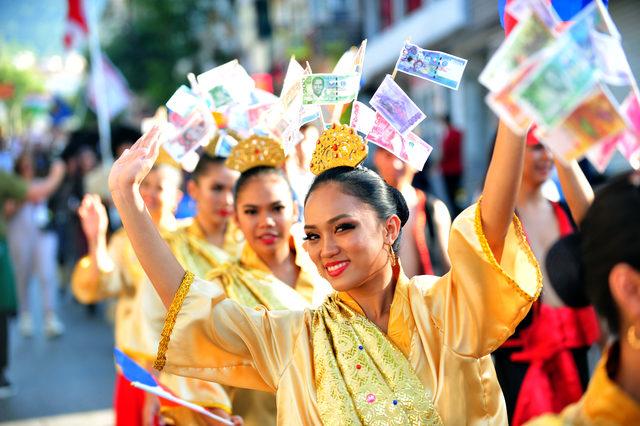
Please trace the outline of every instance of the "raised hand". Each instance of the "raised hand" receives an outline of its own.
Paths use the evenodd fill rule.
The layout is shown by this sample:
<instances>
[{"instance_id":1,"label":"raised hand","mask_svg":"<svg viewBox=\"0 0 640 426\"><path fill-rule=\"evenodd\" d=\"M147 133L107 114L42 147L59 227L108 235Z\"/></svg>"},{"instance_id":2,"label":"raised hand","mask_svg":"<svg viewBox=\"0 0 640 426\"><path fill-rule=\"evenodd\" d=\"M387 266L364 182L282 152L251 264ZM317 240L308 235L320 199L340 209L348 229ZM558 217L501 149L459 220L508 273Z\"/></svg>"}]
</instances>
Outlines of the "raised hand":
<instances>
[{"instance_id":1,"label":"raised hand","mask_svg":"<svg viewBox=\"0 0 640 426\"><path fill-rule=\"evenodd\" d=\"M156 125L148 132L143 135L131 148L126 150L115 162L112 167L109 177L109 188L111 192L124 191L124 192L133 190L138 187L142 181L150 171L158 155L161 142L161 136L162 132L160 127Z\"/></svg>"},{"instance_id":2,"label":"raised hand","mask_svg":"<svg viewBox=\"0 0 640 426\"><path fill-rule=\"evenodd\" d=\"M78 210L78 214L80 218L83 231L90 245L98 242L99 238L106 238L106 236L108 225L108 216L105 208L101 201L99 196L95 194L86 194Z\"/></svg>"},{"instance_id":3,"label":"raised hand","mask_svg":"<svg viewBox=\"0 0 640 426\"><path fill-rule=\"evenodd\" d=\"M122 220L123 225L140 263L153 284L165 305L169 307L185 273L183 268L160 235L147 211L139 191L139 186L152 167L159 153L161 130L155 125L151 130L140 138L130 149L125 151L113 165L109 178L109 186L113 200Z\"/></svg>"}]
</instances>

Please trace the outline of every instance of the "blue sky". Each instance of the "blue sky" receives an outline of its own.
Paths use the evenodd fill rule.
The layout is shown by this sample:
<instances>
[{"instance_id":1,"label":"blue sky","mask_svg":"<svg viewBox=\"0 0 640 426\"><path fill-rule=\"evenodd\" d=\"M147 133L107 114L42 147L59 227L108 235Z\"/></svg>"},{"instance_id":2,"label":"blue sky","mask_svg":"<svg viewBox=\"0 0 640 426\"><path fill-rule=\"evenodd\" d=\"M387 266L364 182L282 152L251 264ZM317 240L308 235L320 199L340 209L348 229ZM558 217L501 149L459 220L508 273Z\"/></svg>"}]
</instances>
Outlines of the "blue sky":
<instances>
[{"instance_id":1,"label":"blue sky","mask_svg":"<svg viewBox=\"0 0 640 426\"><path fill-rule=\"evenodd\" d=\"M35 51L37 55L45 56L63 53L63 38L67 6L67 0L0 0L0 47L6 43L15 44ZM104 5L107 0L98 1L94 0L86 0L86 4L99 5Z\"/></svg>"}]
</instances>

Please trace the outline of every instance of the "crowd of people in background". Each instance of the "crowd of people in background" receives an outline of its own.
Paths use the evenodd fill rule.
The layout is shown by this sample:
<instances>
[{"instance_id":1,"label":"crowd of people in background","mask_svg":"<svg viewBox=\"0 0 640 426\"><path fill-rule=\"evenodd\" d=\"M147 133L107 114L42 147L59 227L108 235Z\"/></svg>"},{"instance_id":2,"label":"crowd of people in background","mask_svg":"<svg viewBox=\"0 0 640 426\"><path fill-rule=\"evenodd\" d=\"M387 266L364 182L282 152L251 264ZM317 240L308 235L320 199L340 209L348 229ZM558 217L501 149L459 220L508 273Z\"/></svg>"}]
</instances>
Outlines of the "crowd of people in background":
<instances>
[{"instance_id":1,"label":"crowd of people in background","mask_svg":"<svg viewBox=\"0 0 640 426\"><path fill-rule=\"evenodd\" d=\"M120 301L116 313L116 346L127 348L124 323L133 313L128 305L136 294L124 289L143 274L123 231L106 184L110 163L101 163L96 150L97 134L86 131L72 132L58 158L53 146L35 146L27 140L3 141L3 169L0 173L0 260L3 274L0 294L0 397L12 395L11 386L5 374L8 364L8 326L14 313L21 336L28 339L41 328L48 338L58 338L73 331L73 324L63 324L58 311L60 295L69 297L68 287L73 281L75 298L88 305L88 316L95 312L94 304L114 295ZM251 209L267 208L259 203L279 203L293 215L280 225L287 236L285 252L289 253L289 228L301 219L303 206L314 177L309 170L310 158L322 129L311 123L300 129L304 137L281 171L265 169L240 178L212 154L202 153L200 163L192 174L179 171L152 171L141 192L157 227L181 237L167 237L177 250L193 251L198 239L218 247L246 240L247 246L237 252L241 261L272 272L281 281L303 286L292 271L305 268L294 255L290 264L276 253L259 251L261 235L251 235L260 226L250 219L238 192L260 182L265 187L251 188ZM566 301L564 281L555 282L543 265L542 273L545 289L514 335L492 354L511 424L521 425L539 415L558 412L581 399L593 371L595 357L587 354L602 351L608 333L617 331L604 326L589 303L577 307ZM446 126L439 162L418 173L389 152L377 148L371 158L378 174L404 196L410 214L397 252L406 275L444 275L452 268L448 247L452 221L466 206L463 185L463 133L446 117L442 118ZM546 147L529 132L526 138L524 170L515 208L534 254L541 264L555 242L576 232L594 199L592 187L577 163L567 164L555 161ZM119 376L116 388L116 411L138 413L148 409L147 397L135 392ZM270 407L259 415L275 423L275 401L236 392L234 404L249 425L260 423L248 408L257 403ZM100 281L103 265L115 263L129 264L130 270L119 278L124 280L108 291L87 285ZM141 136L137 130L127 127L113 128L113 154L116 159ZM430 190L428 169L436 168L444 179L446 190L442 200ZM560 200L548 200L541 187L550 180L554 165L559 181ZM188 224L177 225L174 215L182 197L191 202L188 215L196 215ZM164 415L180 424L188 424L184 412ZM39 304L31 300L32 287L37 281L39 292ZM207 256L218 256L214 250L202 258L203 275L208 269ZM138 360L142 363L155 355L152 350ZM308 301L320 297L309 287ZM291 201L281 199L283 191L291 194ZM34 319L43 318L42 328ZM123 291L131 300L122 299Z\"/></svg>"}]
</instances>

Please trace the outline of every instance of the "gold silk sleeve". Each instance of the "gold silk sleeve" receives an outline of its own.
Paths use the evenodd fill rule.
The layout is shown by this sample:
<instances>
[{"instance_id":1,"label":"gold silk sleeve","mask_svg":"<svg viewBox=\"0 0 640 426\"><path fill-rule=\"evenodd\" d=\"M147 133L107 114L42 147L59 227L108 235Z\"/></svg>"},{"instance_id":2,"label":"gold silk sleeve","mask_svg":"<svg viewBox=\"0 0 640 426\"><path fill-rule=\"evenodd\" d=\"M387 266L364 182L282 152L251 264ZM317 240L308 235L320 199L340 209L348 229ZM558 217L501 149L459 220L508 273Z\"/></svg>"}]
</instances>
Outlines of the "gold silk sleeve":
<instances>
[{"instance_id":1,"label":"gold silk sleeve","mask_svg":"<svg viewBox=\"0 0 640 426\"><path fill-rule=\"evenodd\" d=\"M528 312L532 303L539 296L542 286L542 275L538 264L528 244L520 223L515 216L506 236L501 262L496 260L488 245L481 221L480 202L465 210L454 220L449 245L449 254L451 261L451 271L433 284L423 288L423 295L433 322L442 335L444 344L457 354L478 358L490 354L508 338Z\"/></svg>"},{"instance_id":2,"label":"gold silk sleeve","mask_svg":"<svg viewBox=\"0 0 640 426\"><path fill-rule=\"evenodd\" d=\"M224 385L272 392L276 391L280 377L290 362L297 341L304 324L305 311L268 311L261 307L254 309L244 307L227 297L219 283L200 280L187 273L176 295L167 315L155 367L174 374L213 381Z\"/></svg>"},{"instance_id":3,"label":"gold silk sleeve","mask_svg":"<svg viewBox=\"0 0 640 426\"><path fill-rule=\"evenodd\" d=\"M161 383L181 398L205 408L219 408L231 414L231 402L223 386L213 382L184 377L161 372L159 379Z\"/></svg>"},{"instance_id":4,"label":"gold silk sleeve","mask_svg":"<svg viewBox=\"0 0 640 426\"><path fill-rule=\"evenodd\" d=\"M127 261L123 255L126 251L125 244L127 244L125 232L121 230L113 235L108 246L108 253L113 262L111 269L105 270L98 269L98 273L96 277L96 270L90 257L86 256L82 257L76 264L72 273L71 280L71 285L72 291L77 300L85 304L95 303L110 297L116 296L126 287L124 282L129 274L127 268L132 265L127 265Z\"/></svg>"}]
</instances>

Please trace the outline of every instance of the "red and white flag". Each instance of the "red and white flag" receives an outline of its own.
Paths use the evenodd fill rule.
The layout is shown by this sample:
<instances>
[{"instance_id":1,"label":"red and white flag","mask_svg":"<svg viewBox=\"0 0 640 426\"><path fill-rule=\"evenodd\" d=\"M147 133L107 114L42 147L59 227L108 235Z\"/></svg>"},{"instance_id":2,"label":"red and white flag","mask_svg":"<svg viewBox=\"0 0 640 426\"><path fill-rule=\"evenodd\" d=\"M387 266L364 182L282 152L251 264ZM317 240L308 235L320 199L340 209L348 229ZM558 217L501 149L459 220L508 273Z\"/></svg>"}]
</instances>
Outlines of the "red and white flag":
<instances>
[{"instance_id":1,"label":"red and white flag","mask_svg":"<svg viewBox=\"0 0 640 426\"><path fill-rule=\"evenodd\" d=\"M97 93L104 97L106 105L106 111L110 120L127 108L131 101L132 97L126 80L122 74L103 52L100 57L102 75L104 80L104 92L98 90L95 76L97 64L93 64L93 70L94 75L89 80L87 91L87 97L88 103L91 109L96 112L98 111L96 96Z\"/></svg>"},{"instance_id":2,"label":"red and white flag","mask_svg":"<svg viewBox=\"0 0 640 426\"><path fill-rule=\"evenodd\" d=\"M68 7L64 40L65 49L66 48L70 50L78 48L87 38L89 29L85 13L83 0L68 0Z\"/></svg>"}]
</instances>

